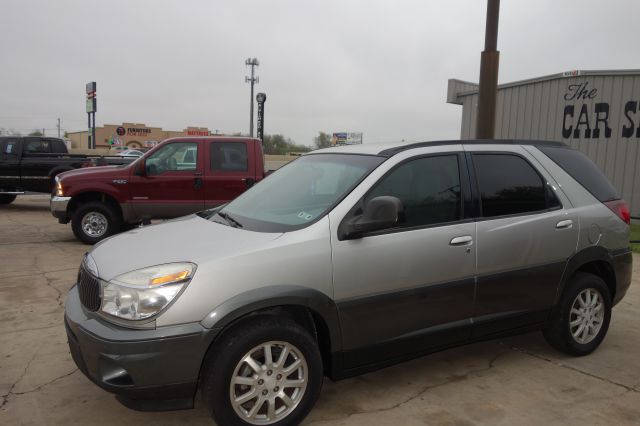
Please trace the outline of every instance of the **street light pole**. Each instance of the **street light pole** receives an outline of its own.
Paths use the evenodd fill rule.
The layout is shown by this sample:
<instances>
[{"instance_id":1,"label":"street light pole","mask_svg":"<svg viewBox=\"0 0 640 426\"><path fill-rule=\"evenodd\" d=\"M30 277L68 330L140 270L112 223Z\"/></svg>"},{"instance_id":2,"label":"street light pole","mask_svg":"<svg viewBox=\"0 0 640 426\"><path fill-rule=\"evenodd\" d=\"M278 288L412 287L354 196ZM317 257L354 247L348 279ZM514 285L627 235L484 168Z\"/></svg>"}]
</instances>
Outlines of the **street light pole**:
<instances>
[{"instance_id":1,"label":"street light pole","mask_svg":"<svg viewBox=\"0 0 640 426\"><path fill-rule=\"evenodd\" d=\"M253 130L254 128L253 123L254 111L253 113L254 107L254 84L257 84L259 82L259 78L255 74L255 67L259 66L259 62L257 58L248 58L245 62L245 66L251 66L251 77L245 77L245 82L251 83L250 104L250 137L253 137Z\"/></svg>"},{"instance_id":2,"label":"street light pole","mask_svg":"<svg viewBox=\"0 0 640 426\"><path fill-rule=\"evenodd\" d=\"M481 63L479 89L476 126L476 138L481 139L491 139L495 137L495 123L497 90L499 59L499 51L497 51L497 43L500 0L488 0L487 9L485 43L485 49L481 54Z\"/></svg>"}]
</instances>

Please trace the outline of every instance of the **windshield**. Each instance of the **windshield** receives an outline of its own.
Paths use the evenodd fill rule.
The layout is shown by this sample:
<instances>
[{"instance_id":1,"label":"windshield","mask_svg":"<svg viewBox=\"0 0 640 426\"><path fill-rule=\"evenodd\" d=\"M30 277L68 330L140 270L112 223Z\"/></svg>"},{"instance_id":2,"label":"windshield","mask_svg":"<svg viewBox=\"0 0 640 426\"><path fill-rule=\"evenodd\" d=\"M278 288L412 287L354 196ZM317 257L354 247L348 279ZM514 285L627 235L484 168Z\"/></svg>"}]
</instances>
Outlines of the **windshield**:
<instances>
[{"instance_id":1,"label":"windshield","mask_svg":"<svg viewBox=\"0 0 640 426\"><path fill-rule=\"evenodd\" d=\"M213 212L209 219L218 222L224 221L231 226L262 232L285 232L303 228L325 215L332 207L340 201L365 177L376 167L383 162L385 158L367 155L329 154L315 154L302 157L287 165L244 193L217 212Z\"/></svg>"}]
</instances>

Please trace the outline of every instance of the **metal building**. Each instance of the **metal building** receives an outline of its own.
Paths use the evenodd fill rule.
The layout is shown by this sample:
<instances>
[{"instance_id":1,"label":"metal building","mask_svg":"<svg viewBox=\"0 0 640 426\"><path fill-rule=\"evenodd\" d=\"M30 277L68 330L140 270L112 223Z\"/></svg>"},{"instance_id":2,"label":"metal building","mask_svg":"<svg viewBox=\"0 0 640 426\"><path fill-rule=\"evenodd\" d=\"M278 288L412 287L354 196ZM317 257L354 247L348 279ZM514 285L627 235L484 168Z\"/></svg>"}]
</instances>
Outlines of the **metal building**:
<instances>
[{"instance_id":1,"label":"metal building","mask_svg":"<svg viewBox=\"0 0 640 426\"><path fill-rule=\"evenodd\" d=\"M560 141L584 152L601 168L630 206L632 216L640 217L640 127L640 70L612 70L608 71L572 71L500 85L498 89L496 117L496 139L534 139ZM478 85L451 78L448 83L447 103L463 105L462 115L461 138L467 139L475 137L478 94Z\"/></svg>"}]
</instances>

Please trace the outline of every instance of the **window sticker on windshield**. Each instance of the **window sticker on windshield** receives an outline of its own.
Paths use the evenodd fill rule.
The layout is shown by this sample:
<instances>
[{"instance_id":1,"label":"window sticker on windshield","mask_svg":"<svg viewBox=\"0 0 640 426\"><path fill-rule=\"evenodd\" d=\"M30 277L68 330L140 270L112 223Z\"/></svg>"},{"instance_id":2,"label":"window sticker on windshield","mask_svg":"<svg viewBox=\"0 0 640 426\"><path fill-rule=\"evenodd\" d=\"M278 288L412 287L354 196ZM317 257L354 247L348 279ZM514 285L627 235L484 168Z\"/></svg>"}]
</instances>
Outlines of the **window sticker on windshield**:
<instances>
[{"instance_id":1,"label":"window sticker on windshield","mask_svg":"<svg viewBox=\"0 0 640 426\"><path fill-rule=\"evenodd\" d=\"M5 152L7 154L11 154L13 149L13 144L9 143L11 144L7 144Z\"/></svg>"},{"instance_id":2,"label":"window sticker on windshield","mask_svg":"<svg viewBox=\"0 0 640 426\"><path fill-rule=\"evenodd\" d=\"M314 216L310 214L303 211L302 211L298 213L298 217L304 219L308 221L312 219L313 217Z\"/></svg>"}]
</instances>

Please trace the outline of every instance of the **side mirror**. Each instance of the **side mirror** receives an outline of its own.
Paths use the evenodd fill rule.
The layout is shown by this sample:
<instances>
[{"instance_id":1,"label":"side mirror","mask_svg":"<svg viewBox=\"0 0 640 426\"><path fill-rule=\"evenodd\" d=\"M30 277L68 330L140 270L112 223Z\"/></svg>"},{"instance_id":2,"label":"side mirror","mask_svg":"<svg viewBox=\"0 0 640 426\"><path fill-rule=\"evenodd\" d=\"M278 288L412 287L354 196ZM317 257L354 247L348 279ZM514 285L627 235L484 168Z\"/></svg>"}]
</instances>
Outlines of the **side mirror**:
<instances>
[{"instance_id":1,"label":"side mirror","mask_svg":"<svg viewBox=\"0 0 640 426\"><path fill-rule=\"evenodd\" d=\"M379 196L370 200L364 208L363 214L354 218L346 224L343 235L347 239L352 239L359 238L365 233L394 227L398 224L400 216L403 211L403 204L399 198L391 196Z\"/></svg>"},{"instance_id":2,"label":"side mirror","mask_svg":"<svg viewBox=\"0 0 640 426\"><path fill-rule=\"evenodd\" d=\"M146 163L145 159L141 159L137 162L136 167L135 173L137 176L141 176L143 177L147 175L146 168Z\"/></svg>"}]
</instances>

